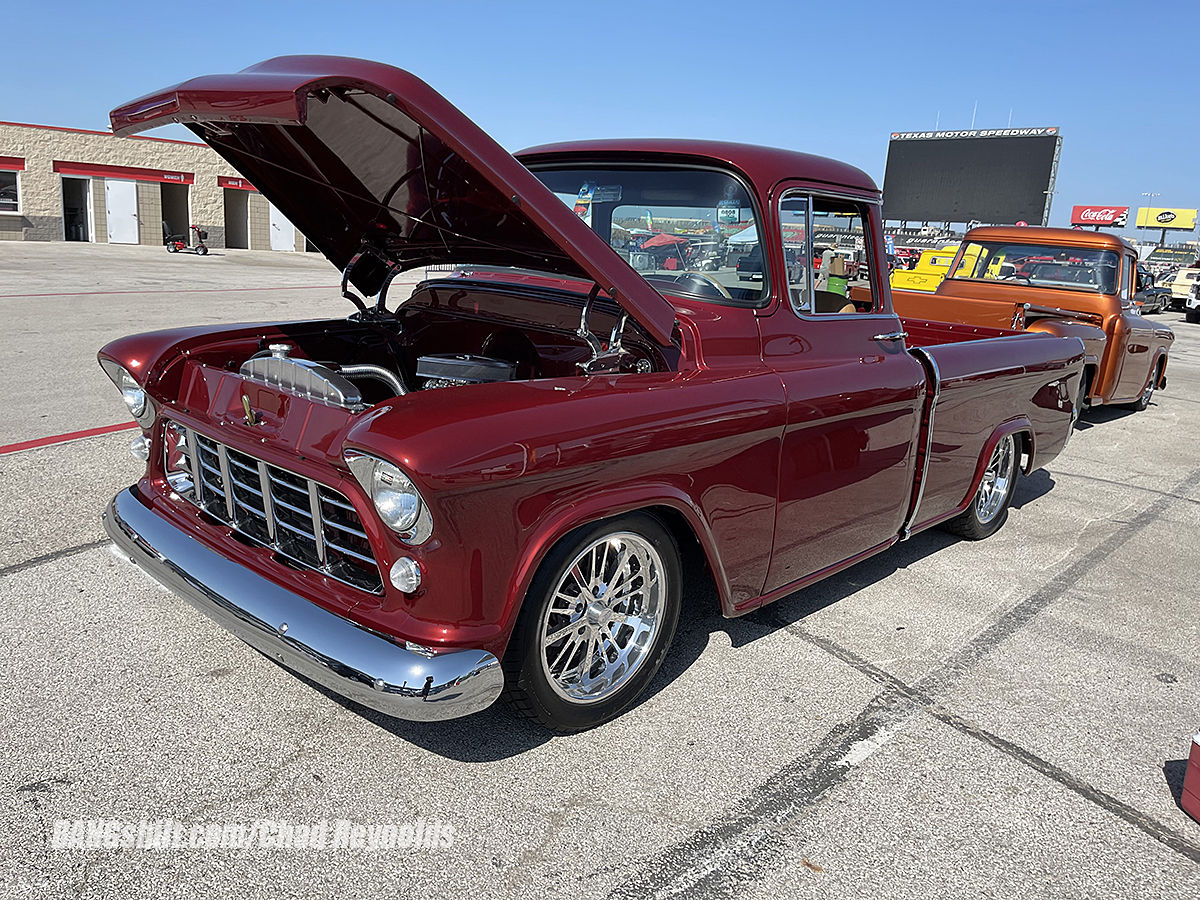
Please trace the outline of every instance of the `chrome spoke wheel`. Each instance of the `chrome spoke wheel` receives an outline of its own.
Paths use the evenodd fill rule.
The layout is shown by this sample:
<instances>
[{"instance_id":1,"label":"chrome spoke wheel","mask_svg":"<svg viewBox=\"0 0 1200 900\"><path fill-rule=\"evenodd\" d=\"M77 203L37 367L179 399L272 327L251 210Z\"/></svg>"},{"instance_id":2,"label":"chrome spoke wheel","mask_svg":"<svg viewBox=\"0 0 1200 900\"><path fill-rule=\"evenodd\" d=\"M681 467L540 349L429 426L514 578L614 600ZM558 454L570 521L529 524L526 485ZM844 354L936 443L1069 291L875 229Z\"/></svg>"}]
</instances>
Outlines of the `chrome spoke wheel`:
<instances>
[{"instance_id":1,"label":"chrome spoke wheel","mask_svg":"<svg viewBox=\"0 0 1200 900\"><path fill-rule=\"evenodd\" d=\"M658 635L664 612L667 574L658 551L645 537L629 532L616 532L596 540L580 551L563 573L543 614L538 631L543 674L556 694L574 703L592 703L605 699L626 684L648 657Z\"/></svg>"},{"instance_id":2,"label":"chrome spoke wheel","mask_svg":"<svg viewBox=\"0 0 1200 900\"><path fill-rule=\"evenodd\" d=\"M985 470L976 499L976 514L980 523L985 525L993 520L1004 507L1013 485L1015 470L1015 441L1013 435L1006 435L997 445Z\"/></svg>"}]
</instances>

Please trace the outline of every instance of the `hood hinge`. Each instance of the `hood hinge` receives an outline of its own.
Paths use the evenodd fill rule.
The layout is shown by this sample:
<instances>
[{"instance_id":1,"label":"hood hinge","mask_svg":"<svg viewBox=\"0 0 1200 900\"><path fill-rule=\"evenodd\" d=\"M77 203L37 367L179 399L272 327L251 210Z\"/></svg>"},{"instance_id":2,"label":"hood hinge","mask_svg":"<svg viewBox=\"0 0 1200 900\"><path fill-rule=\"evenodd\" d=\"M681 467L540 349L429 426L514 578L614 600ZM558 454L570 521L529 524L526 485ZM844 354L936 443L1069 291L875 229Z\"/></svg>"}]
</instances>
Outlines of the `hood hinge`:
<instances>
[{"instance_id":1,"label":"hood hinge","mask_svg":"<svg viewBox=\"0 0 1200 900\"><path fill-rule=\"evenodd\" d=\"M593 332L589 322L601 286L595 282L584 305L577 334L586 341L592 353L592 357L588 361L577 364L585 374L601 374L619 372L622 363L627 361L627 354L622 344L622 335L629 318L628 312L622 309L609 338L607 348Z\"/></svg>"}]
</instances>

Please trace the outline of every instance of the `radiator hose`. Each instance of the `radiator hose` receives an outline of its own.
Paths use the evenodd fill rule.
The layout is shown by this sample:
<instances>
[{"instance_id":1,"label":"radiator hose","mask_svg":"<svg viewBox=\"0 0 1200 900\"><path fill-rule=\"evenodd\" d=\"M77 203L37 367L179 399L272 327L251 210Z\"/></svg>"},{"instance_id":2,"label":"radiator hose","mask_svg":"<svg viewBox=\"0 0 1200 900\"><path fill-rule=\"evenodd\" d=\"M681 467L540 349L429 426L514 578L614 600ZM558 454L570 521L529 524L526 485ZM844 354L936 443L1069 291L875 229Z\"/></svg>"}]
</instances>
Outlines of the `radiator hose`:
<instances>
[{"instance_id":1,"label":"radiator hose","mask_svg":"<svg viewBox=\"0 0 1200 900\"><path fill-rule=\"evenodd\" d=\"M340 374L350 379L366 378L380 381L386 383L397 395L402 396L409 392L400 377L386 368L371 364L354 364L352 365L341 365L338 370Z\"/></svg>"}]
</instances>

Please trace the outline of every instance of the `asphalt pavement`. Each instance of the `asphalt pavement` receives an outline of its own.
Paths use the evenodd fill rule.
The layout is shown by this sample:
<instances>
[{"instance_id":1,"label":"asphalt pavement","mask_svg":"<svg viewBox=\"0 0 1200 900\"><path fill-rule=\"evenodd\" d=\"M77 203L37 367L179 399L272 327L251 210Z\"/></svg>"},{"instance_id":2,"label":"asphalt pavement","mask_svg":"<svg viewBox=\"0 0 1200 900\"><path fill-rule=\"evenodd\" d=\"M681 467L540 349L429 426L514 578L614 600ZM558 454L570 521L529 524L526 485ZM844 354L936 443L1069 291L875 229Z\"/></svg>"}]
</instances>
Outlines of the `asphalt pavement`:
<instances>
[{"instance_id":1,"label":"asphalt pavement","mask_svg":"<svg viewBox=\"0 0 1200 900\"><path fill-rule=\"evenodd\" d=\"M1006 527L977 544L930 531L772 606L734 621L721 618L711 592L690 593L670 656L645 698L618 720L580 735L552 736L498 706L466 719L428 724L395 721L342 700L276 666L150 581L109 547L98 517L107 500L139 475L125 430L0 455L0 755L0 897L505 897L1189 898L1200 896L1200 826L1177 806L1192 735L1200 729L1200 624L1195 601L1200 573L1200 330L1172 311L1153 318L1176 329L1167 387L1143 414L1109 408L1092 412L1051 467L1022 480ZM336 272L316 255L231 251L202 258L136 246L0 244L0 354L0 446L129 421L119 395L95 363L95 349L121 334L179 325L346 315ZM54 849L55 821L147 820L183 823L451 824L454 839L435 848Z\"/></svg>"}]
</instances>

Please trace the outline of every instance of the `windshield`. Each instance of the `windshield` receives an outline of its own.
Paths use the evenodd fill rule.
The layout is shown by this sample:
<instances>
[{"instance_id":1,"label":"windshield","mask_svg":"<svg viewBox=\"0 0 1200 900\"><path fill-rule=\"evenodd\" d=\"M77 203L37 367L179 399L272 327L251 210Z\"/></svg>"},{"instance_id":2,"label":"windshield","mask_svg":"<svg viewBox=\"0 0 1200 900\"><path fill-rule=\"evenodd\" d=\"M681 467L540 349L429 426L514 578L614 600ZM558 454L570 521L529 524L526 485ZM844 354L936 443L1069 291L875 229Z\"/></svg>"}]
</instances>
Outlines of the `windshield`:
<instances>
[{"instance_id":1,"label":"windshield","mask_svg":"<svg viewBox=\"0 0 1200 900\"><path fill-rule=\"evenodd\" d=\"M966 245L958 265L948 277L960 280L1012 281L1031 286L1111 294L1117 291L1119 255L1112 250L1005 243L971 243Z\"/></svg>"},{"instance_id":2,"label":"windshield","mask_svg":"<svg viewBox=\"0 0 1200 900\"><path fill-rule=\"evenodd\" d=\"M660 290L689 294L710 302L750 306L759 305L768 293L754 206L741 182L725 172L685 168L622 166L568 168L533 168L534 174L633 267Z\"/></svg>"}]
</instances>

